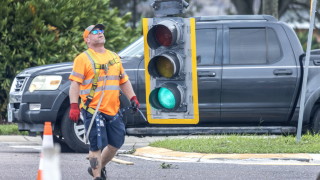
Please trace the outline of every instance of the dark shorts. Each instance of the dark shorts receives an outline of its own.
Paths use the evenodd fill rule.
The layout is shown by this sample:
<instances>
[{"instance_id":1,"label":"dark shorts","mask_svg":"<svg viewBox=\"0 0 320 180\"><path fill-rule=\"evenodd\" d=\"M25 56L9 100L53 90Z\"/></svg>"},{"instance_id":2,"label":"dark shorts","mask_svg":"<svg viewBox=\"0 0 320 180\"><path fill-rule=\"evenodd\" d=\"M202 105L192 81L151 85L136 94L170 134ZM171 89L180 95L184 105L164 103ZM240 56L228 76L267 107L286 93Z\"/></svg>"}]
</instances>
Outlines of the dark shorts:
<instances>
[{"instance_id":1,"label":"dark shorts","mask_svg":"<svg viewBox=\"0 0 320 180\"><path fill-rule=\"evenodd\" d=\"M121 148L124 142L125 136L125 126L120 115L118 117L114 119L114 116L110 116L100 112L101 113L97 113L98 122L100 121L99 126L100 124L100 133L98 133L98 130L96 122L93 122L91 130L89 136L90 147L89 148L90 151L96 151L100 149L102 149L108 145L110 145L116 148ZM84 121L86 132L87 133L90 123L91 120L93 115L82 109L81 111ZM99 148L98 138L98 134L102 135L101 136L101 143Z\"/></svg>"}]
</instances>

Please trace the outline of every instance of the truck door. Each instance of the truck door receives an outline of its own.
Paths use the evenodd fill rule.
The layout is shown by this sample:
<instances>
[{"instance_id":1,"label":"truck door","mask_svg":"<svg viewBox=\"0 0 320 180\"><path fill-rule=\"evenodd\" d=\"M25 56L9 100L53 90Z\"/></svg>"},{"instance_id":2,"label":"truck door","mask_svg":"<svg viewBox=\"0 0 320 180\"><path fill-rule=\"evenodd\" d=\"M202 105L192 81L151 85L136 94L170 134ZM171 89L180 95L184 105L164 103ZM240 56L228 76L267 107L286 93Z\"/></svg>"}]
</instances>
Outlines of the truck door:
<instances>
[{"instance_id":1,"label":"truck door","mask_svg":"<svg viewBox=\"0 0 320 180\"><path fill-rule=\"evenodd\" d=\"M205 124L220 121L220 116L221 80L221 76L222 68L221 70L222 54L222 25L203 23L199 22L196 26L197 57L198 79L198 99L199 103L200 123Z\"/></svg>"},{"instance_id":2,"label":"truck door","mask_svg":"<svg viewBox=\"0 0 320 180\"><path fill-rule=\"evenodd\" d=\"M250 27L246 24L242 22L241 24L227 24L223 26L224 32L223 58L222 81L221 108L221 120L224 122L246 123L251 122L255 124L261 124L265 122L283 122L287 120L294 99L293 95L297 84L297 65L292 50L285 33L281 26L276 24L269 24L262 22L257 25Z\"/></svg>"}]
</instances>

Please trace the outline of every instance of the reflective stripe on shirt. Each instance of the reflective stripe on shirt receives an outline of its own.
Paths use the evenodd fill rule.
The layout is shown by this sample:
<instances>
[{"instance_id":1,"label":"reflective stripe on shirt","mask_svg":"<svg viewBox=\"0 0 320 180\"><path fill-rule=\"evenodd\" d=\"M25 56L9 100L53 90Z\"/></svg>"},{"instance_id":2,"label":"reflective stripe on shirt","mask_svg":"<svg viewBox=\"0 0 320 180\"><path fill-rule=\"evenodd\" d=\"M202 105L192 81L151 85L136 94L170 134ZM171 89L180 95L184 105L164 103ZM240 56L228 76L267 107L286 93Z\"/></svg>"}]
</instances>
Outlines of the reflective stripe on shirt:
<instances>
[{"instance_id":1,"label":"reflective stripe on shirt","mask_svg":"<svg viewBox=\"0 0 320 180\"><path fill-rule=\"evenodd\" d=\"M120 77L115 75L111 75L111 76L100 76L98 79L98 82L103 81L104 81L104 78L106 77L107 79L105 80L119 80L120 78ZM86 79L88 80L84 80L82 84L82 85L86 85L91 84L93 79Z\"/></svg>"},{"instance_id":2,"label":"reflective stripe on shirt","mask_svg":"<svg viewBox=\"0 0 320 180\"><path fill-rule=\"evenodd\" d=\"M117 85L105 85L107 86L96 87L98 88L94 91L97 92L102 91L102 89L107 90L120 90L120 87ZM80 95L82 95L89 94L91 89L90 87L90 89L80 90Z\"/></svg>"},{"instance_id":3,"label":"reflective stripe on shirt","mask_svg":"<svg viewBox=\"0 0 320 180\"><path fill-rule=\"evenodd\" d=\"M85 76L81 74L74 71L72 71L71 74L72 75L79 78L84 79L85 77Z\"/></svg>"}]
</instances>

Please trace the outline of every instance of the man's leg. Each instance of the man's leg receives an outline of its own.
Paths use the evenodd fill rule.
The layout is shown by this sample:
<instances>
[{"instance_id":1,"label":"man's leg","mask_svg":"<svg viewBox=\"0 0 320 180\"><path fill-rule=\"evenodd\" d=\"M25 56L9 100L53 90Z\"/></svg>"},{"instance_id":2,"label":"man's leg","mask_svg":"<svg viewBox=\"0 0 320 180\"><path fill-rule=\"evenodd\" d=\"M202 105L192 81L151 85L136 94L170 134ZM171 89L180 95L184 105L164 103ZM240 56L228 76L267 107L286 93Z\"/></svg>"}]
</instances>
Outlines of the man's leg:
<instances>
[{"instance_id":1,"label":"man's leg","mask_svg":"<svg viewBox=\"0 0 320 180\"><path fill-rule=\"evenodd\" d=\"M110 162L115 155L118 149L119 148L116 148L110 145L109 145L103 149L101 156L101 164L102 166L100 167L105 167L108 162Z\"/></svg>"},{"instance_id":2,"label":"man's leg","mask_svg":"<svg viewBox=\"0 0 320 180\"><path fill-rule=\"evenodd\" d=\"M119 117L115 120L114 121L114 116L109 116L104 114L104 116L107 120L106 125L106 131L108 140L108 144L107 147L104 148L101 155L102 167L104 167L106 166L108 162L110 162L115 155L118 149L123 145L125 137L125 126L121 119L121 117L117 116Z\"/></svg>"},{"instance_id":3,"label":"man's leg","mask_svg":"<svg viewBox=\"0 0 320 180\"><path fill-rule=\"evenodd\" d=\"M102 170L101 163L101 151L99 146L106 146L108 143L106 138L107 138L106 132L105 128L100 128L100 129L101 136L100 134L101 139L97 138L98 134L98 124L99 126L100 127L104 127L105 126L99 115L97 115L93 122L91 130L88 138L90 143L89 152L89 160L90 168L88 169L88 173L94 177L94 178L101 177L101 168ZM92 120L92 114L89 113L84 110L82 110L82 114L83 114L86 131L86 133Z\"/></svg>"},{"instance_id":4,"label":"man's leg","mask_svg":"<svg viewBox=\"0 0 320 180\"><path fill-rule=\"evenodd\" d=\"M99 177L101 177L101 151L99 150L97 151L89 151L89 159L90 167L92 168L93 176L94 178Z\"/></svg>"}]
</instances>

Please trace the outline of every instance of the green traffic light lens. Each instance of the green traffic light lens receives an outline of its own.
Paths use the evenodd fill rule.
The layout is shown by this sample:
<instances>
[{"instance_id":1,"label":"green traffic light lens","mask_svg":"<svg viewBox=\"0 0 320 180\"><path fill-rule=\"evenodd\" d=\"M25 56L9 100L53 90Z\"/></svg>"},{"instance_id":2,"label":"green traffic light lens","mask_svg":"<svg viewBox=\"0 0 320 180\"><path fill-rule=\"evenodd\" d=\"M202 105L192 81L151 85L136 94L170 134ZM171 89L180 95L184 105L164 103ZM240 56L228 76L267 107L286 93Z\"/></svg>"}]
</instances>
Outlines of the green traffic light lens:
<instances>
[{"instance_id":1,"label":"green traffic light lens","mask_svg":"<svg viewBox=\"0 0 320 180\"><path fill-rule=\"evenodd\" d=\"M176 105L176 100L174 94L167 88L163 88L163 87L159 89L158 95L158 99L161 105L165 108L169 109L173 109Z\"/></svg>"},{"instance_id":2,"label":"green traffic light lens","mask_svg":"<svg viewBox=\"0 0 320 180\"><path fill-rule=\"evenodd\" d=\"M171 61L167 58L163 56L160 56L156 62L156 67L159 73L162 77L171 78L174 74L174 66Z\"/></svg>"}]
</instances>

